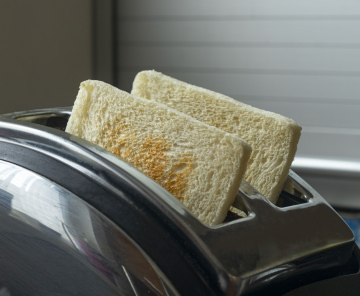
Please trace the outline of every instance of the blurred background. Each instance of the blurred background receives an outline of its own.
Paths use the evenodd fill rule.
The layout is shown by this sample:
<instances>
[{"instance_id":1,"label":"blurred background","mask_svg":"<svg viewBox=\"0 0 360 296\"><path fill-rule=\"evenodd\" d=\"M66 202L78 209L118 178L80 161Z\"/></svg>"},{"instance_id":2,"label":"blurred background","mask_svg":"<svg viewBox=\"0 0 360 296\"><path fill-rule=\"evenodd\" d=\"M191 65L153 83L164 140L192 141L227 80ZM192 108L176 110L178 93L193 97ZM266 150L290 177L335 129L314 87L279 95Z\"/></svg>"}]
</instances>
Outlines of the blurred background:
<instances>
[{"instance_id":1,"label":"blurred background","mask_svg":"<svg viewBox=\"0 0 360 296\"><path fill-rule=\"evenodd\" d=\"M73 105L80 82L87 79L104 80L130 93L135 74L142 70L154 69L184 81L216 91L253 106L279 113L295 120L304 128L293 168L299 172L315 188L339 207L359 208L360 152L360 2L353 0L268 0L221 1L211 0L190 1L142 0L121 1L103 0L52 1L44 0L0 0L0 60L1 88L0 113Z\"/></svg>"}]
</instances>

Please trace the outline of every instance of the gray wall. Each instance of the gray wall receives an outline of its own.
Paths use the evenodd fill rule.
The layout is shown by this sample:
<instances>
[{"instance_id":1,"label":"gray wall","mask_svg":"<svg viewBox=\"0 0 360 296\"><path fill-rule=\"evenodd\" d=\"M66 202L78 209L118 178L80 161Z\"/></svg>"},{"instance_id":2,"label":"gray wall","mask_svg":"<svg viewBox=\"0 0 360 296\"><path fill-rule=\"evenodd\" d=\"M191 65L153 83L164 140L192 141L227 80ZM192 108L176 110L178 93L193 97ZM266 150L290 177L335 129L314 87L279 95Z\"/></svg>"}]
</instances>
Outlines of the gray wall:
<instances>
[{"instance_id":1,"label":"gray wall","mask_svg":"<svg viewBox=\"0 0 360 296\"><path fill-rule=\"evenodd\" d=\"M293 1L279 0L246 0L242 1L230 0L172 1L160 0L155 1L135 0L131 1L119 1L118 44L118 86L129 92L135 75L139 70L154 69L187 82L220 92L251 105L285 115L297 121L304 128L297 156L304 157L337 158L360 160L360 2L351 0L297 0Z\"/></svg>"},{"instance_id":2,"label":"gray wall","mask_svg":"<svg viewBox=\"0 0 360 296\"><path fill-rule=\"evenodd\" d=\"M0 87L1 91L0 104L0 114L16 111L50 107L71 106L74 101L81 81L91 78L92 70L91 0L64 0L60 1L38 0L0 0Z\"/></svg>"}]
</instances>

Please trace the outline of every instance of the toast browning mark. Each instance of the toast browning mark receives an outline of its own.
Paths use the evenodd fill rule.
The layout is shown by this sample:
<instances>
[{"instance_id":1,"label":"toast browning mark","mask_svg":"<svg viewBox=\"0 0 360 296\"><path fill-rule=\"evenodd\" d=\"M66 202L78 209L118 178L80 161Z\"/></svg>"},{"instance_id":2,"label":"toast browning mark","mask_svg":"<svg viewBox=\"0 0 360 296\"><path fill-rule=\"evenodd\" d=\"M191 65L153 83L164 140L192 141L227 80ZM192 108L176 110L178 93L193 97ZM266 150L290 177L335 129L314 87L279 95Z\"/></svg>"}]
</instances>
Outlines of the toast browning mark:
<instances>
[{"instance_id":1,"label":"toast browning mark","mask_svg":"<svg viewBox=\"0 0 360 296\"><path fill-rule=\"evenodd\" d=\"M186 191L188 183L188 179L193 165L191 156L184 155L176 158L171 154L171 146L166 140L159 136L149 135L141 142L129 128L119 124L116 129L109 129L106 134L105 148L127 161L131 163L158 183L167 190L174 196L182 202L186 197Z\"/></svg>"}]
</instances>

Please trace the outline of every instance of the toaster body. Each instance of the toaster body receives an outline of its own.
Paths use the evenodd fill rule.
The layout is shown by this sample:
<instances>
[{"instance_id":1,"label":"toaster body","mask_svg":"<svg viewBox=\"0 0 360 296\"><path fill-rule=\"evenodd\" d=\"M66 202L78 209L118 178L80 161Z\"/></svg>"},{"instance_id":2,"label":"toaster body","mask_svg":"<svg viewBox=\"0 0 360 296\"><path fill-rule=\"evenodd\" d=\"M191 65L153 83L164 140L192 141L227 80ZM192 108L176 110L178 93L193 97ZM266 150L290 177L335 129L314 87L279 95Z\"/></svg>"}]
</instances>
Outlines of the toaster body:
<instances>
[{"instance_id":1,"label":"toaster body","mask_svg":"<svg viewBox=\"0 0 360 296\"><path fill-rule=\"evenodd\" d=\"M243 180L234 205L246 211L247 217L234 219L230 217L221 225L210 227L201 223L175 198L159 185L131 165L98 146L64 132L72 108L56 108L15 113L0 116L0 285L12 295L286 295L317 295L320 290L331 295L357 295L360 290L359 251L352 232L343 220L319 194L292 171L277 205L272 204Z\"/></svg>"}]
</instances>

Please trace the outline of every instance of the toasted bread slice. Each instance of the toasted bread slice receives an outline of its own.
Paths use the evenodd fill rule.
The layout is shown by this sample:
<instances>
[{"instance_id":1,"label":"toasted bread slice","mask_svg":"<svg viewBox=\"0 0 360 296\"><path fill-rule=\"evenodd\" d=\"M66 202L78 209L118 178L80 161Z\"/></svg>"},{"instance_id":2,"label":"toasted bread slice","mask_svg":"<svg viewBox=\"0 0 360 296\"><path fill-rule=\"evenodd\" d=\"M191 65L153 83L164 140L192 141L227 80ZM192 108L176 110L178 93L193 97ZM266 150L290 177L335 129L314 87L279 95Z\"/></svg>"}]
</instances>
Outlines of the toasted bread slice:
<instances>
[{"instance_id":1,"label":"toasted bread slice","mask_svg":"<svg viewBox=\"0 0 360 296\"><path fill-rule=\"evenodd\" d=\"M300 126L294 121L278 114L258 109L242 103L218 93L188 84L155 71L144 71L138 73L133 83L132 94L154 101L165 104L170 107L191 116L200 121L228 132L237 135L250 144L253 150L244 178L256 189L275 204L287 177L288 173L296 152L301 130Z\"/></svg>"},{"instance_id":2,"label":"toasted bread slice","mask_svg":"<svg viewBox=\"0 0 360 296\"><path fill-rule=\"evenodd\" d=\"M110 151L132 164L160 184L179 200L202 222L209 225L215 225L222 222L234 200L247 166L251 151L251 147L242 139L196 120L191 117L171 109L164 105L131 95L103 82L90 80L82 83L66 128L67 132L97 144Z\"/></svg>"}]
</instances>

